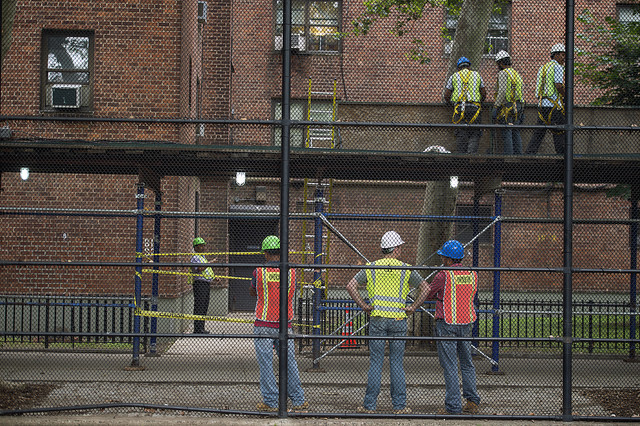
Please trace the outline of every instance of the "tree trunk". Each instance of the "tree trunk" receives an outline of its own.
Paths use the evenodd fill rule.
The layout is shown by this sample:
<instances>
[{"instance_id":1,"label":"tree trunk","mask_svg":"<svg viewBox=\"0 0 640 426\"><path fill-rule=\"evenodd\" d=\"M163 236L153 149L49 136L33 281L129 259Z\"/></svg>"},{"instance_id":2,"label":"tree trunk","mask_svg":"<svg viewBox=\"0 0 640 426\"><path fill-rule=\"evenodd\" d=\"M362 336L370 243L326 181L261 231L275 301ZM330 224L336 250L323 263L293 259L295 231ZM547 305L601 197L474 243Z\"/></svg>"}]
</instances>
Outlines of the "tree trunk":
<instances>
[{"instance_id":1,"label":"tree trunk","mask_svg":"<svg viewBox=\"0 0 640 426\"><path fill-rule=\"evenodd\" d=\"M454 37L451 55L449 62L447 78L457 70L456 64L459 57L464 55L471 60L471 69L478 70L485 47L485 39L488 29L489 21L495 0L465 0L462 7ZM416 265L440 265L440 259L436 252L444 242L453 237L453 222L421 222L419 232ZM451 189L449 181L433 181L426 184L422 215L450 216L455 214L455 208L458 189ZM432 335L433 323L431 316L425 314L421 316L426 319L420 323L420 315L413 316L415 323L413 328L424 336Z\"/></svg>"},{"instance_id":2,"label":"tree trunk","mask_svg":"<svg viewBox=\"0 0 640 426\"><path fill-rule=\"evenodd\" d=\"M462 7L456 29L449 63L447 77L456 72L456 68L457 59L462 56L466 56L471 61L471 70L478 70L482 56L485 50L485 40L488 29L489 20L494 6L495 0L465 0Z\"/></svg>"}]
</instances>

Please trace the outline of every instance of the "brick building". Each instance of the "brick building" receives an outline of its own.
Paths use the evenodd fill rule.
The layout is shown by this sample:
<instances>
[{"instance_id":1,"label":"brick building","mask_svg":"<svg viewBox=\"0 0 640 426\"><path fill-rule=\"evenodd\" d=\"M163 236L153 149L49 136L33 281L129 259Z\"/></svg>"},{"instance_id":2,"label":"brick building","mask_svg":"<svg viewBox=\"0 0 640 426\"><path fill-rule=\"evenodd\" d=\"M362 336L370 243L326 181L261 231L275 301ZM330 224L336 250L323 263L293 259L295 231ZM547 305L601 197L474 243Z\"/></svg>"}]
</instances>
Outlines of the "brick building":
<instances>
[{"instance_id":1,"label":"brick building","mask_svg":"<svg viewBox=\"0 0 640 426\"><path fill-rule=\"evenodd\" d=\"M128 2L67 0L62 2L17 0L11 47L3 61L1 113L15 140L50 143L87 143L117 142L124 146L175 145L278 145L279 130L269 125L229 125L215 120L268 120L280 118L282 67L282 1L234 2L184 0ZM293 53L291 65L292 119L355 122L449 123L451 111L440 102L450 59L449 42L439 34L455 31L456 20L443 9L429 8L421 20L411 26L411 34L420 34L431 61L423 65L406 58L413 36L391 37L391 21L383 21L367 36L332 37L363 11L361 2L297 0L293 2ZM227 180L202 177L153 176L153 168L140 164L139 176L107 174L33 174L27 182L14 173L2 173L0 206L11 208L27 207L87 211L135 209L137 181L145 182L146 210L154 210L153 200L162 194L162 212L278 213L280 192L278 180L249 176L244 187ZM3 216L1 258L46 261L132 261L136 255L136 216L22 215L15 212ZM490 49L478 65L491 100L495 82L495 49L508 49L524 77L529 125L535 122L534 81L538 66L547 61L549 46L565 39L563 2L519 0L510 3L491 19L487 43ZM255 261L260 257L235 257L227 252L254 251L263 235L277 232L277 219L189 217L162 218L160 251L171 255L168 260L187 261L193 235L202 235L219 254L218 261L242 262ZM3 293L64 294L132 294L133 272L126 267L2 267L0 289ZM352 214L420 214L425 192L423 182L386 182L378 176L363 176L361 181L333 181L331 211ZM357 150L422 151L431 145L454 146L449 129L372 127L334 129L332 140L343 149ZM503 266L561 266L562 224L554 223L529 226L503 225ZM557 185L506 183L505 215L557 219L562 217L562 188ZM602 267L614 267L616 259L628 257L628 245L620 244L628 225L576 228L576 263L588 265L596 258ZM339 223L339 230L371 260L378 256L377 239L391 225L407 240L406 261L415 262L418 237L415 222L371 222L365 219ZM576 123L626 126L637 123L637 110L588 106L595 95L586 85L575 85ZM614 218L628 218L628 203L605 198L601 187L585 187L575 194L576 216L599 217L602 211ZM576 154L627 153L638 152L637 141L623 144L614 133L576 132ZM167 275L159 277L163 310L188 311L190 290L184 277ZM504 273L504 288L512 291L558 289L558 275L521 275ZM229 290L218 288L218 310L250 310L252 301L245 296L246 281L231 280ZM581 0L575 10L591 9L597 17L614 16L626 6L610 1ZM303 212L310 186L296 180L291 184L290 212ZM612 286L601 287L596 276L577 279L584 291L624 290L624 277L609 277ZM362 261L346 246L333 239L329 262L354 264ZM469 215L475 192L471 182L463 182L458 197L457 214ZM305 231L300 221L292 221L291 249L304 249ZM493 253L493 238L482 238L479 265L490 266ZM143 223L144 252L152 253L154 236L152 217ZM292 127L291 146L303 146L309 129L303 126ZM353 272L333 272L328 285L339 289ZM480 147L483 153L495 153L491 132L486 131ZM481 199L482 215L494 215L491 193ZM470 236L468 227L458 223L452 231L462 240ZM231 268L228 276L245 276L250 268ZM208 120L205 124L174 122L173 119ZM150 294L150 276L144 276L143 294ZM548 140L541 153L552 150Z\"/></svg>"}]
</instances>

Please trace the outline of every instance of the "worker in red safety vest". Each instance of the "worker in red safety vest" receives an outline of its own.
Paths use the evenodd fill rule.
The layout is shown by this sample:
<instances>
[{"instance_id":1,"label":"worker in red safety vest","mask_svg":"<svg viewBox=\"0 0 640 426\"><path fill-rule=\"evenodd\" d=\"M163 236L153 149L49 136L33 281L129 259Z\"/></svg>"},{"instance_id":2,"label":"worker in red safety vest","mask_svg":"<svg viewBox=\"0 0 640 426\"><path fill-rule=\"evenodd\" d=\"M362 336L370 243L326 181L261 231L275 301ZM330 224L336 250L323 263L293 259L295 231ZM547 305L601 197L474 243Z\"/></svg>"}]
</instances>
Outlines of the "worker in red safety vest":
<instances>
[{"instance_id":1,"label":"worker in red safety vest","mask_svg":"<svg viewBox=\"0 0 640 426\"><path fill-rule=\"evenodd\" d=\"M274 346L278 352L278 346L280 311L279 305L280 301L280 241L278 237L272 235L266 237L262 243L262 251L266 260L266 266L254 269L250 290L250 294L257 298L254 327L254 343L260 374L260 390L264 401L257 404L257 410L262 411L278 411L279 391L273 369ZM287 388L288 396L292 402L294 411L306 410L309 406L305 399L295 355L294 339L289 339L287 353ZM290 269L288 280L288 326L290 330L293 317L293 301L295 294L296 283L295 270Z\"/></svg>"},{"instance_id":2,"label":"worker in red safety vest","mask_svg":"<svg viewBox=\"0 0 640 426\"><path fill-rule=\"evenodd\" d=\"M412 313L421 306L425 300L436 300L436 337L445 337L469 338L476 318L476 310L473 302L477 292L477 274L474 270L440 270L429 285L425 280L421 286L420 294L406 311ZM440 363L444 371L445 385L445 406L438 414L456 414L465 413L474 414L478 412L480 401L476 386L476 373L471 354L471 340L437 340L437 350ZM462 268L461 261L464 256L464 248L461 243L455 240L448 240L437 253L441 256L443 265L447 268ZM467 403L462 406L458 376L458 362L459 360L462 379L463 395Z\"/></svg>"}]
</instances>

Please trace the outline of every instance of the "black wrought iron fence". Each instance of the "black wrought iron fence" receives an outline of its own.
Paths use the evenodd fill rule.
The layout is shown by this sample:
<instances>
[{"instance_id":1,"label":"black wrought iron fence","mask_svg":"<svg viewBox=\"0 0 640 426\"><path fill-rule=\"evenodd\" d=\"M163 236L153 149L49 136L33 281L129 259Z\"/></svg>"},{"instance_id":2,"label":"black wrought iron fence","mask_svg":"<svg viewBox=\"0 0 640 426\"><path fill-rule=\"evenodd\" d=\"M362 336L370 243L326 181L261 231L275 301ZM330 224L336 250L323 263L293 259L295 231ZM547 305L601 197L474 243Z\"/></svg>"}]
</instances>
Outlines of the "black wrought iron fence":
<instances>
[{"instance_id":1,"label":"black wrought iron fence","mask_svg":"<svg viewBox=\"0 0 640 426\"><path fill-rule=\"evenodd\" d=\"M7 350L12 349L31 349L122 350L129 351L134 337L122 336L122 333L134 333L134 305L132 297L104 297L40 296L0 295L0 316L2 320L2 329L4 333L0 342L0 348ZM149 319L145 316L142 322L144 332L148 332ZM141 349L145 353L147 346L147 338L142 338ZM149 299L143 299L144 310L149 308Z\"/></svg>"},{"instance_id":2,"label":"black wrought iron fence","mask_svg":"<svg viewBox=\"0 0 640 426\"><path fill-rule=\"evenodd\" d=\"M545 338L562 336L563 330L562 302L550 300L515 300L500 301L500 308L494 316L493 301L481 300L479 305L477 327L474 335L481 337L492 337L494 317L500 320L500 337L514 338L514 340L499 341L500 349L533 351L544 350L547 354L551 348L558 349L558 345L552 341L516 340L520 338ZM577 340L574 347L580 353L607 354L617 354L624 355L633 349L625 339L638 338L638 329L634 326L640 319L640 314L627 303L586 301L587 302L574 302L572 311L573 337ZM322 340L321 345L323 350L367 348L367 340L356 338L368 334L368 316L358 309L354 301L343 299L322 299L319 318L320 334L337 336L335 338ZM424 311L416 313L409 322L408 334L414 336L431 336L433 324L433 307L426 303ZM299 314L302 324L313 324L313 303L311 299L299 298ZM312 344L311 339L299 339L299 347L301 351L309 348ZM424 341L408 340L407 346L425 346ZM477 347L491 347L492 341L478 341Z\"/></svg>"}]
</instances>

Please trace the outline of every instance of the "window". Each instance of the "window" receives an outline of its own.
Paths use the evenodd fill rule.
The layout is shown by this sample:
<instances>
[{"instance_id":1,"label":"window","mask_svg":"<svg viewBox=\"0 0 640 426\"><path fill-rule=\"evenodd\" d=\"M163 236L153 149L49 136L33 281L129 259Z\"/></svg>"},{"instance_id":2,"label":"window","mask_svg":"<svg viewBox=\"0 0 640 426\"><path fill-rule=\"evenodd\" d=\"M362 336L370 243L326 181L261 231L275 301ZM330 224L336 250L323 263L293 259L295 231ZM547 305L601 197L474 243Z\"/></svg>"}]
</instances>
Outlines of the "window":
<instances>
[{"instance_id":1,"label":"window","mask_svg":"<svg viewBox=\"0 0 640 426\"><path fill-rule=\"evenodd\" d=\"M93 81L93 33L87 32L75 32L45 31L43 35L42 62L42 107L46 110L69 111L90 109L93 101L92 85Z\"/></svg>"},{"instance_id":2,"label":"window","mask_svg":"<svg viewBox=\"0 0 640 426\"><path fill-rule=\"evenodd\" d=\"M290 114L291 120L310 121L320 121L329 122L333 120L333 105L331 101L323 100L311 100L312 107L309 114L308 109L309 102L306 100L291 100L290 107ZM326 141L332 137L330 128L319 126L298 126L292 125L290 132L290 143L291 147L296 147L329 146L329 143L321 143L323 139ZM273 116L276 121L282 119L282 102L279 100L273 102ZM274 145L280 146L282 137L281 128L275 126L274 137ZM309 138L309 143L304 142Z\"/></svg>"},{"instance_id":3,"label":"window","mask_svg":"<svg viewBox=\"0 0 640 426\"><path fill-rule=\"evenodd\" d=\"M475 235L473 231L473 221L469 220L470 221L461 221L455 222L455 239L459 240L463 245L466 244L473 239ZM480 232L493 221L489 218L492 216L492 206L484 205L480 205L477 216L482 217L483 218L478 220L478 232ZM474 205L458 205L456 208L457 212L457 216L474 216ZM480 244L492 244L493 238L493 228L489 228L479 236L478 240Z\"/></svg>"},{"instance_id":4,"label":"window","mask_svg":"<svg viewBox=\"0 0 640 426\"><path fill-rule=\"evenodd\" d=\"M510 7L507 5L500 7L499 11L495 10L491 15L489 22L488 31L485 41L485 46L484 53L488 55L495 55L498 51L503 50L509 51L509 25ZM445 54L451 54L453 41L458 22L458 16L447 12L445 20L447 42L445 45Z\"/></svg>"},{"instance_id":5,"label":"window","mask_svg":"<svg viewBox=\"0 0 640 426\"><path fill-rule=\"evenodd\" d=\"M339 30L339 21L341 2L337 1L311 0L292 0L292 31L291 47L296 50L310 52L337 52L339 45L337 34ZM274 46L276 50L281 50L283 46L282 36L283 32L283 0L276 0L276 22Z\"/></svg>"},{"instance_id":6,"label":"window","mask_svg":"<svg viewBox=\"0 0 640 426\"><path fill-rule=\"evenodd\" d=\"M634 23L636 24L640 24L640 6L636 5L631 5L617 4L618 19L621 24L630 24Z\"/></svg>"}]
</instances>

